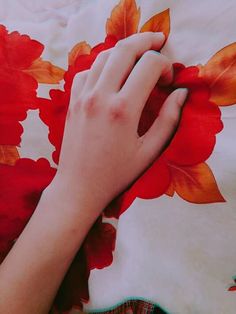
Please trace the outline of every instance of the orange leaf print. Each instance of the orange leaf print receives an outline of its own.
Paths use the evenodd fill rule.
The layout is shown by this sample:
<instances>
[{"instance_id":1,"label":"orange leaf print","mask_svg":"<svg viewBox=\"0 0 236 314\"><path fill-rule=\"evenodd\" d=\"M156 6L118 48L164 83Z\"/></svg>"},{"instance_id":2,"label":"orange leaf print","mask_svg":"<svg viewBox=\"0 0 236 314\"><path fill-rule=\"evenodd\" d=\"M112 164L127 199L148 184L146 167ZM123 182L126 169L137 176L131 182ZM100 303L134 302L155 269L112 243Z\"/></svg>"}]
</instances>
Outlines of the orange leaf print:
<instances>
[{"instance_id":1,"label":"orange leaf print","mask_svg":"<svg viewBox=\"0 0 236 314\"><path fill-rule=\"evenodd\" d=\"M231 105L236 103L236 49L236 43L232 43L219 51L203 66L201 64L199 67L200 70L199 75L205 79L211 89L211 100L218 105L225 106Z\"/></svg>"},{"instance_id":2,"label":"orange leaf print","mask_svg":"<svg viewBox=\"0 0 236 314\"><path fill-rule=\"evenodd\" d=\"M89 44L85 41L81 42L80 42L73 47L73 48L70 52L68 56L68 61L69 65L75 64L74 63L75 61L78 56L86 54L90 54L91 48Z\"/></svg>"},{"instance_id":3,"label":"orange leaf print","mask_svg":"<svg viewBox=\"0 0 236 314\"><path fill-rule=\"evenodd\" d=\"M35 78L38 82L38 83L55 84L59 83L63 78L64 76L65 71L62 69L54 65L47 61L42 60L42 58L37 58L39 59L35 60L29 68L23 71L28 74Z\"/></svg>"},{"instance_id":4,"label":"orange leaf print","mask_svg":"<svg viewBox=\"0 0 236 314\"><path fill-rule=\"evenodd\" d=\"M220 192L213 174L209 166L205 163L201 163L196 165L186 167L173 165L169 165L172 177L172 182L166 194L173 197L173 190L182 198L187 201L192 203L203 204L217 202L223 202L225 201Z\"/></svg>"},{"instance_id":5,"label":"orange leaf print","mask_svg":"<svg viewBox=\"0 0 236 314\"><path fill-rule=\"evenodd\" d=\"M137 34L140 17L140 8L137 8L137 6L135 0L121 0L119 3L112 11L110 18L107 19L106 27L106 31L107 35L114 35L119 40L127 37L135 33Z\"/></svg>"},{"instance_id":6,"label":"orange leaf print","mask_svg":"<svg viewBox=\"0 0 236 314\"><path fill-rule=\"evenodd\" d=\"M14 165L15 163L20 157L17 149L16 146L2 145L0 145L0 164Z\"/></svg>"},{"instance_id":7,"label":"orange leaf print","mask_svg":"<svg viewBox=\"0 0 236 314\"><path fill-rule=\"evenodd\" d=\"M170 18L169 9L166 10L161 12L155 15L148 20L142 27L140 31L141 32L150 32L148 31L155 32L163 32L167 40L170 32Z\"/></svg>"}]
</instances>

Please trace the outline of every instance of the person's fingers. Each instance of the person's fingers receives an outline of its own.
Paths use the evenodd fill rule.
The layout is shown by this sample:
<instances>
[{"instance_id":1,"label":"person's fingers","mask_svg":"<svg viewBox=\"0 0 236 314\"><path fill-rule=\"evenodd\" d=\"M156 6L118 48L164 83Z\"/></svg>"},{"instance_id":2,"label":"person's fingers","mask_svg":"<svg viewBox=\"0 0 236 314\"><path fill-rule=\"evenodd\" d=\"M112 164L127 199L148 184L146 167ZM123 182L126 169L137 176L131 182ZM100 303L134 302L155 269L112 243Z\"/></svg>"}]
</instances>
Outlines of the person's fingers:
<instances>
[{"instance_id":1,"label":"person's fingers","mask_svg":"<svg viewBox=\"0 0 236 314\"><path fill-rule=\"evenodd\" d=\"M90 89L94 87L100 76L105 64L106 63L109 56L113 50L115 48L110 48L112 49L109 49L100 53L97 57L92 66L90 69L88 77L85 85L85 89Z\"/></svg>"},{"instance_id":2,"label":"person's fingers","mask_svg":"<svg viewBox=\"0 0 236 314\"><path fill-rule=\"evenodd\" d=\"M70 107L72 107L76 106L76 105L85 85L89 71L90 70L85 70L87 71L78 72L80 73L76 74L73 80L71 91L70 100Z\"/></svg>"},{"instance_id":3,"label":"person's fingers","mask_svg":"<svg viewBox=\"0 0 236 314\"><path fill-rule=\"evenodd\" d=\"M119 41L110 55L106 63L97 83L97 88L105 91L118 92L127 77L131 71L137 59L141 57L144 52L151 49L156 50L160 49L165 39L163 33L144 32L146 33L136 34L131 36L126 39Z\"/></svg>"},{"instance_id":4,"label":"person's fingers","mask_svg":"<svg viewBox=\"0 0 236 314\"><path fill-rule=\"evenodd\" d=\"M173 78L173 73L172 64L168 58L161 54L157 53L152 50L148 50L150 51L145 52L133 69L122 88L118 94L124 99L132 101L127 111L132 111L132 115L138 122L140 118L143 108L149 97L151 92L161 77L163 83L170 84Z\"/></svg>"},{"instance_id":5,"label":"person's fingers","mask_svg":"<svg viewBox=\"0 0 236 314\"><path fill-rule=\"evenodd\" d=\"M151 162L159 155L160 155L174 134L178 125L180 119L181 113L182 108L187 96L188 90L184 88L181 88L174 91L167 99L163 105L158 117L150 128L140 139L143 143L143 152L144 160Z\"/></svg>"}]
</instances>

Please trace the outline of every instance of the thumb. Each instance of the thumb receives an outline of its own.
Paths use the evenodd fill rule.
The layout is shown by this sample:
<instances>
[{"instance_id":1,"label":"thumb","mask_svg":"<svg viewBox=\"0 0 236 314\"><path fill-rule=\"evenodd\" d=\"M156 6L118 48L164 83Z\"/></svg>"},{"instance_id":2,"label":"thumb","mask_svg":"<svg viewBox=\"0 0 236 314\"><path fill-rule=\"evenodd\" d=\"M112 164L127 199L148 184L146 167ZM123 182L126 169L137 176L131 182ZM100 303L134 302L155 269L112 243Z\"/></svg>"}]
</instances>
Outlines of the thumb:
<instances>
[{"instance_id":1,"label":"thumb","mask_svg":"<svg viewBox=\"0 0 236 314\"><path fill-rule=\"evenodd\" d=\"M183 105L186 99L188 93L188 89L184 88L179 88L170 94L164 103L160 111L158 118L154 122L150 128L141 138L143 142L143 150L144 158L148 162L153 161L156 157L160 155L165 148L171 138L174 134L178 125L180 118Z\"/></svg>"}]
</instances>

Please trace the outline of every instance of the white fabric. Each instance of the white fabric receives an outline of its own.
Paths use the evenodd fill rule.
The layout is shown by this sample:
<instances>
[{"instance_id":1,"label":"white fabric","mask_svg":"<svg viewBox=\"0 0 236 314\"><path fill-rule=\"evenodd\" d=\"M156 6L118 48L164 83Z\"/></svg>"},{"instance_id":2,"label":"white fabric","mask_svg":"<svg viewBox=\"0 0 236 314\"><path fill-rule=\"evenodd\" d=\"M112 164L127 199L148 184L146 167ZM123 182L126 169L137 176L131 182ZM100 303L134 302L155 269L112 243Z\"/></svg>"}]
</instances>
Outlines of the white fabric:
<instances>
[{"instance_id":1,"label":"white fabric","mask_svg":"<svg viewBox=\"0 0 236 314\"><path fill-rule=\"evenodd\" d=\"M109 307L130 297L140 297L158 303L169 312L175 314L236 314L236 294L226 291L232 281L232 276L236 274L236 248L235 244L236 232L236 151L235 146L236 118L236 107L232 106L222 109L223 115L224 129L217 137L217 144L208 162L215 176L220 189L227 202L222 204L198 205L188 203L176 196L172 198L165 196L152 200L137 199L121 217L117 225L117 242L112 265L101 270L92 270L89 281L90 301L84 308L88 310ZM111 11L118 1L114 0L87 0L82 1L64 0L42 0L38 2L29 0L0 0L0 23L5 25L10 31L17 30L21 33L25 33L45 44L44 58L66 69L67 64L67 55L75 43L85 40L92 46L104 40L106 19L110 16ZM236 5L235 0L181 0L177 1L141 0L136 2L141 6L141 25L154 14L170 7L171 21L171 33L163 52L175 62L181 62L187 65L203 64L216 52L228 44L236 41L235 25ZM22 157L38 158L44 156L51 160L50 156L53 149L47 139L47 127L42 125L35 112L31 112L23 123L25 131L20 152ZM48 87L39 88L39 95L47 95Z\"/></svg>"}]
</instances>

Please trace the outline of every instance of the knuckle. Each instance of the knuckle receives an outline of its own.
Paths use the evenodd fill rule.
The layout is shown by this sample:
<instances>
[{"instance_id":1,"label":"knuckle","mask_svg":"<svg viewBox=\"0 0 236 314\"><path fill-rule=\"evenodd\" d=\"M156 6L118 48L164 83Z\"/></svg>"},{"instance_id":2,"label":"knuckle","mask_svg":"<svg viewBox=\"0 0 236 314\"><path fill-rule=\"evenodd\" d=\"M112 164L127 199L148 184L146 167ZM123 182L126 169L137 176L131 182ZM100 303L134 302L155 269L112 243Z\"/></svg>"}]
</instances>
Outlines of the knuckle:
<instances>
[{"instance_id":1,"label":"knuckle","mask_svg":"<svg viewBox=\"0 0 236 314\"><path fill-rule=\"evenodd\" d=\"M149 59L153 60L155 62L160 61L161 58L162 60L162 55L159 53L155 52L151 50L148 50L144 52L143 57Z\"/></svg>"},{"instance_id":2,"label":"knuckle","mask_svg":"<svg viewBox=\"0 0 236 314\"><path fill-rule=\"evenodd\" d=\"M127 101L124 97L118 96L120 97L116 97L116 99L112 101L112 106L109 106L108 109L109 115L112 121L116 121L119 120L125 121L127 118Z\"/></svg>"},{"instance_id":3,"label":"knuckle","mask_svg":"<svg viewBox=\"0 0 236 314\"><path fill-rule=\"evenodd\" d=\"M154 51L150 50L149 50L145 52L143 56L145 63L145 60L153 65L154 68L159 68L161 71L161 76L163 79L164 77L166 81L170 81L172 80L173 70L173 66L171 60L165 56L160 53L155 53Z\"/></svg>"},{"instance_id":4,"label":"knuckle","mask_svg":"<svg viewBox=\"0 0 236 314\"><path fill-rule=\"evenodd\" d=\"M172 72L171 69L172 71L172 66L173 66L171 61L165 56L162 55L163 59L161 60L163 60L162 62L163 70L162 70L164 77L168 72Z\"/></svg>"},{"instance_id":5,"label":"knuckle","mask_svg":"<svg viewBox=\"0 0 236 314\"><path fill-rule=\"evenodd\" d=\"M143 57L149 59L149 60L153 60L154 63L157 63L162 65L163 69L165 69L169 70L171 68L172 64L170 60L167 57L160 53L157 53L151 50L149 50L144 53Z\"/></svg>"},{"instance_id":6,"label":"knuckle","mask_svg":"<svg viewBox=\"0 0 236 314\"><path fill-rule=\"evenodd\" d=\"M160 64L161 60L162 59L160 55L155 53L150 50L144 52L141 58L144 62L149 64L151 63L153 67L155 67Z\"/></svg>"},{"instance_id":7,"label":"knuckle","mask_svg":"<svg viewBox=\"0 0 236 314\"><path fill-rule=\"evenodd\" d=\"M92 89L89 93L88 91L84 97L84 102L85 106L86 106L92 103L97 104L99 101L101 97L101 93L100 90L93 88L95 89Z\"/></svg>"},{"instance_id":8,"label":"knuckle","mask_svg":"<svg viewBox=\"0 0 236 314\"><path fill-rule=\"evenodd\" d=\"M112 122L113 121L124 121L126 118L126 113L122 108L115 106L110 106L108 110L109 116Z\"/></svg>"},{"instance_id":9,"label":"knuckle","mask_svg":"<svg viewBox=\"0 0 236 314\"><path fill-rule=\"evenodd\" d=\"M85 112L89 115L92 115L96 113L98 109L99 104L101 100L101 94L99 90L95 90L94 88L94 90L84 96L82 102L81 106Z\"/></svg>"},{"instance_id":10,"label":"knuckle","mask_svg":"<svg viewBox=\"0 0 236 314\"><path fill-rule=\"evenodd\" d=\"M134 49L133 45L130 40L125 39L127 40L123 40L119 41L116 45L116 48L119 50L130 52L131 50L131 53Z\"/></svg>"}]
</instances>

